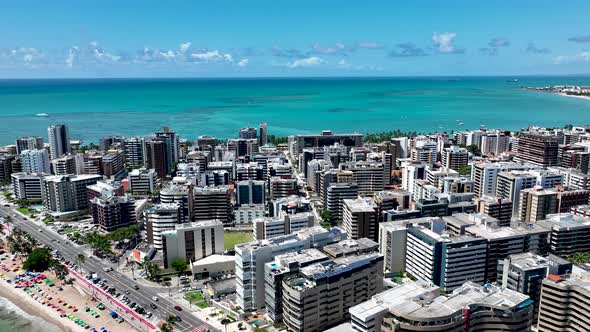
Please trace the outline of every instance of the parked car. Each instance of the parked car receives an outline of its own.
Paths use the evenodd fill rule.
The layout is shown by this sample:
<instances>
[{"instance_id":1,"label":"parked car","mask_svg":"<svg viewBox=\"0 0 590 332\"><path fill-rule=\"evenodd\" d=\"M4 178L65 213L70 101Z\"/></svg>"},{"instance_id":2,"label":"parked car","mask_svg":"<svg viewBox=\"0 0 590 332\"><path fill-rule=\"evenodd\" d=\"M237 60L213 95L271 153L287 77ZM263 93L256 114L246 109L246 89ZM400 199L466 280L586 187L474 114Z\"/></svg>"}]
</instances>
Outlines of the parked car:
<instances>
[{"instance_id":1,"label":"parked car","mask_svg":"<svg viewBox=\"0 0 590 332\"><path fill-rule=\"evenodd\" d=\"M182 307L181 307L177 305L173 308L178 311L182 311L183 310Z\"/></svg>"}]
</instances>

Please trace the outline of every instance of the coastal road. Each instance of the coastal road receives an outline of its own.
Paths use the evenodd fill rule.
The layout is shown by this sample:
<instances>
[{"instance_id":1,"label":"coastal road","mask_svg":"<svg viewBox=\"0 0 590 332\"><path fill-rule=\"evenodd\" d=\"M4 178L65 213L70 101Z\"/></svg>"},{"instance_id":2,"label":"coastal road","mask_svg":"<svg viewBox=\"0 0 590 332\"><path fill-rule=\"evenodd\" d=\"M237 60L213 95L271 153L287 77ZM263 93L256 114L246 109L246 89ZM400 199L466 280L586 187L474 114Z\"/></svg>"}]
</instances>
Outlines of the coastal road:
<instances>
[{"instance_id":1,"label":"coastal road","mask_svg":"<svg viewBox=\"0 0 590 332\"><path fill-rule=\"evenodd\" d=\"M101 279L106 279L108 284L115 287L121 293L129 291L128 297L134 302L143 307L148 311L152 311L157 318L164 320L170 315L177 315L183 320L176 323L175 331L194 331L192 330L204 331L208 329L212 331L216 331L216 329L184 310L180 312L173 309L177 304L172 302L163 296L158 296L159 289L153 289L139 284L133 280L115 270L110 272L104 272L104 268L109 266L93 256L87 258L81 268L87 271L93 271L98 274ZM71 261L75 262L78 254L83 253L83 248L75 246L57 234L53 233L43 226L15 214L10 208L0 207L0 216L11 216L14 226L30 234L40 243L54 249L58 250L62 256ZM150 303L154 303L158 308L153 311L150 307ZM151 299L156 295L160 300L156 302ZM134 289L135 285L139 287L139 290ZM41 228L43 232L39 231Z\"/></svg>"}]
</instances>

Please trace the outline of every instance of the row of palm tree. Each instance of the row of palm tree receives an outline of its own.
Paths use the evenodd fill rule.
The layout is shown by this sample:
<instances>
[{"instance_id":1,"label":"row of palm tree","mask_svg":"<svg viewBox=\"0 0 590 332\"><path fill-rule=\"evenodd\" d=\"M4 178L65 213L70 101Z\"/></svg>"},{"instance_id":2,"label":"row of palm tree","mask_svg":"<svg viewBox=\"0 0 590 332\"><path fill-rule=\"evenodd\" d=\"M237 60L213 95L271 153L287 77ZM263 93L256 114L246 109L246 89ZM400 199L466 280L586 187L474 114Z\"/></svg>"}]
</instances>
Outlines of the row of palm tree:
<instances>
[{"instance_id":1,"label":"row of palm tree","mask_svg":"<svg viewBox=\"0 0 590 332\"><path fill-rule=\"evenodd\" d=\"M111 256L114 254L112 250L111 243L107 236L100 234L96 232L93 232L86 234L86 242L90 245L92 249L102 252L106 256Z\"/></svg>"},{"instance_id":2,"label":"row of palm tree","mask_svg":"<svg viewBox=\"0 0 590 332\"><path fill-rule=\"evenodd\" d=\"M29 234L19 229L14 229L6 239L8 247L10 252L18 256L22 260L23 257L27 256L38 246L38 242Z\"/></svg>"},{"instance_id":3,"label":"row of palm tree","mask_svg":"<svg viewBox=\"0 0 590 332\"><path fill-rule=\"evenodd\" d=\"M39 247L39 242L28 233L16 228L14 228L12 232L7 235L6 242L9 252L17 256L22 262L24 258L28 257L33 251L35 249ZM53 272L58 280L65 281L68 275L67 267L60 261L52 257L48 263L49 271ZM8 215L5 219L5 223L0 225L2 233L7 230L12 221L12 220Z\"/></svg>"}]
</instances>

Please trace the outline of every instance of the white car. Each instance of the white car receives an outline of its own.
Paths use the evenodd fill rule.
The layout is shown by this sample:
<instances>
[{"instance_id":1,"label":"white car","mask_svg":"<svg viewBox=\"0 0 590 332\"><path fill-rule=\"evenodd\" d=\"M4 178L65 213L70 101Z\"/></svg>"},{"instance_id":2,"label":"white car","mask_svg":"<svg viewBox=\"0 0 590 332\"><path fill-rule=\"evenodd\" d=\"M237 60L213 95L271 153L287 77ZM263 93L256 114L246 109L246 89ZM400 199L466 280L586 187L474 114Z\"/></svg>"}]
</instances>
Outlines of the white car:
<instances>
[{"instance_id":1,"label":"white car","mask_svg":"<svg viewBox=\"0 0 590 332\"><path fill-rule=\"evenodd\" d=\"M152 298L153 301L157 301L160 299L156 296L155 296L153 297Z\"/></svg>"}]
</instances>

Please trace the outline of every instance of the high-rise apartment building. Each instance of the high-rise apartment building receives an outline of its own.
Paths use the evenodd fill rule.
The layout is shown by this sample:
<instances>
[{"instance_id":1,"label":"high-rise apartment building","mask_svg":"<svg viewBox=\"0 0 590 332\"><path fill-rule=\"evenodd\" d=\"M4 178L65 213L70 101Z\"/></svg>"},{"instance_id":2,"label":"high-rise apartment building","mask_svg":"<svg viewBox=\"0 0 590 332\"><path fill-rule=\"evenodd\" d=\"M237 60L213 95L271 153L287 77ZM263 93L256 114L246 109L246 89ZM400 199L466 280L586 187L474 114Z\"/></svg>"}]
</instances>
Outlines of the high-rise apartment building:
<instances>
[{"instance_id":1,"label":"high-rise apartment building","mask_svg":"<svg viewBox=\"0 0 590 332\"><path fill-rule=\"evenodd\" d=\"M71 152L69 132L68 127L64 124L59 125L48 126L48 139L50 147L50 155L51 159L57 158L63 155Z\"/></svg>"},{"instance_id":2,"label":"high-rise apartment building","mask_svg":"<svg viewBox=\"0 0 590 332\"><path fill-rule=\"evenodd\" d=\"M19 154L23 151L26 150L39 150L44 149L44 142L42 137L36 136L29 136L25 137L22 137L16 140L16 153Z\"/></svg>"},{"instance_id":3,"label":"high-rise apartment building","mask_svg":"<svg viewBox=\"0 0 590 332\"><path fill-rule=\"evenodd\" d=\"M511 200L498 197L494 197L485 195L476 199L475 202L477 209L478 213L483 213L492 217L498 220L500 226L509 227L512 219L513 206L513 202Z\"/></svg>"},{"instance_id":4,"label":"high-rise apartment building","mask_svg":"<svg viewBox=\"0 0 590 332\"><path fill-rule=\"evenodd\" d=\"M153 206L145 211L146 229L148 243L153 244L155 249L162 250L163 246L162 233L175 229L176 225L181 224L181 218L180 206L176 203L161 203L153 205Z\"/></svg>"},{"instance_id":5,"label":"high-rise apartment building","mask_svg":"<svg viewBox=\"0 0 590 332\"><path fill-rule=\"evenodd\" d=\"M277 256L285 253L312 248L321 248L328 244L337 242L345 238L345 234L335 230L329 231L320 226L308 228L294 234L286 235L260 241L253 241L248 243L240 244L235 246L236 278L237 305L243 310L249 311L259 309L265 307L265 279L264 268L265 264L273 260Z\"/></svg>"},{"instance_id":6,"label":"high-rise apartment building","mask_svg":"<svg viewBox=\"0 0 590 332\"><path fill-rule=\"evenodd\" d=\"M125 158L125 164L129 167L134 168L143 167L145 164L144 148L145 149L143 137L132 137L124 139L123 146Z\"/></svg>"},{"instance_id":7,"label":"high-rise apartment building","mask_svg":"<svg viewBox=\"0 0 590 332\"><path fill-rule=\"evenodd\" d=\"M353 239L368 238L375 241L378 241L378 223L376 209L376 204L360 198L354 199L343 199L343 209L342 226L349 239Z\"/></svg>"},{"instance_id":8,"label":"high-rise apartment building","mask_svg":"<svg viewBox=\"0 0 590 332\"><path fill-rule=\"evenodd\" d=\"M54 176L47 176L42 179L42 196L43 204L48 211L57 212L81 211L89 208L87 190L87 186L95 184L103 178L98 175L58 175Z\"/></svg>"},{"instance_id":9,"label":"high-rise apartment building","mask_svg":"<svg viewBox=\"0 0 590 332\"><path fill-rule=\"evenodd\" d=\"M157 183L157 175L154 169L141 168L132 170L128 175L129 190L135 194L141 194L152 193L155 191Z\"/></svg>"},{"instance_id":10,"label":"high-rise apartment building","mask_svg":"<svg viewBox=\"0 0 590 332\"><path fill-rule=\"evenodd\" d=\"M510 255L506 259L498 261L498 283L502 288L506 288L529 296L534 303L534 322L537 319L541 292L542 282L549 274L561 275L572 273L572 263L553 255L547 257L543 257L529 252L525 253Z\"/></svg>"},{"instance_id":11,"label":"high-rise apartment building","mask_svg":"<svg viewBox=\"0 0 590 332\"><path fill-rule=\"evenodd\" d=\"M259 126L259 136L260 146L264 146L268 144L268 128L267 123L260 123Z\"/></svg>"},{"instance_id":12,"label":"high-rise apartment building","mask_svg":"<svg viewBox=\"0 0 590 332\"><path fill-rule=\"evenodd\" d=\"M519 136L518 147L515 160L527 162L544 167L549 166L558 166L558 150L559 140L557 136L552 136L534 133L521 133Z\"/></svg>"},{"instance_id":13,"label":"high-rise apartment building","mask_svg":"<svg viewBox=\"0 0 590 332\"><path fill-rule=\"evenodd\" d=\"M168 166L168 148L165 140L151 137L146 137L144 143L144 148L145 164L146 168L150 169L154 169L159 178L165 178L169 173L171 169Z\"/></svg>"},{"instance_id":14,"label":"high-rise apartment building","mask_svg":"<svg viewBox=\"0 0 590 332\"><path fill-rule=\"evenodd\" d=\"M454 145L448 148L444 148L442 152L442 166L450 169L457 170L464 166L467 166L469 159L469 154L467 150L458 146Z\"/></svg>"},{"instance_id":15,"label":"high-rise apartment building","mask_svg":"<svg viewBox=\"0 0 590 332\"><path fill-rule=\"evenodd\" d=\"M590 331L590 313L588 310L588 298L590 298L590 277L586 274L581 276L571 275L564 275L562 276L551 274L542 281L537 330L541 332L572 331Z\"/></svg>"},{"instance_id":16,"label":"high-rise apartment building","mask_svg":"<svg viewBox=\"0 0 590 332\"><path fill-rule=\"evenodd\" d=\"M236 188L236 202L239 207L239 205L264 204L265 202L265 181L247 180L242 181L238 181L235 186Z\"/></svg>"},{"instance_id":17,"label":"high-rise apartment building","mask_svg":"<svg viewBox=\"0 0 590 332\"><path fill-rule=\"evenodd\" d=\"M25 150L21 152L20 157L21 162L22 166L22 170L27 173L45 173L49 174L51 170L51 167L48 152L44 149L39 150Z\"/></svg>"},{"instance_id":18,"label":"high-rise apartment building","mask_svg":"<svg viewBox=\"0 0 590 332\"><path fill-rule=\"evenodd\" d=\"M192 212L194 221L215 220L219 220L225 224L232 222L233 213L231 205L231 198L229 189L226 185L219 187L201 187L193 189L193 203Z\"/></svg>"}]
</instances>

